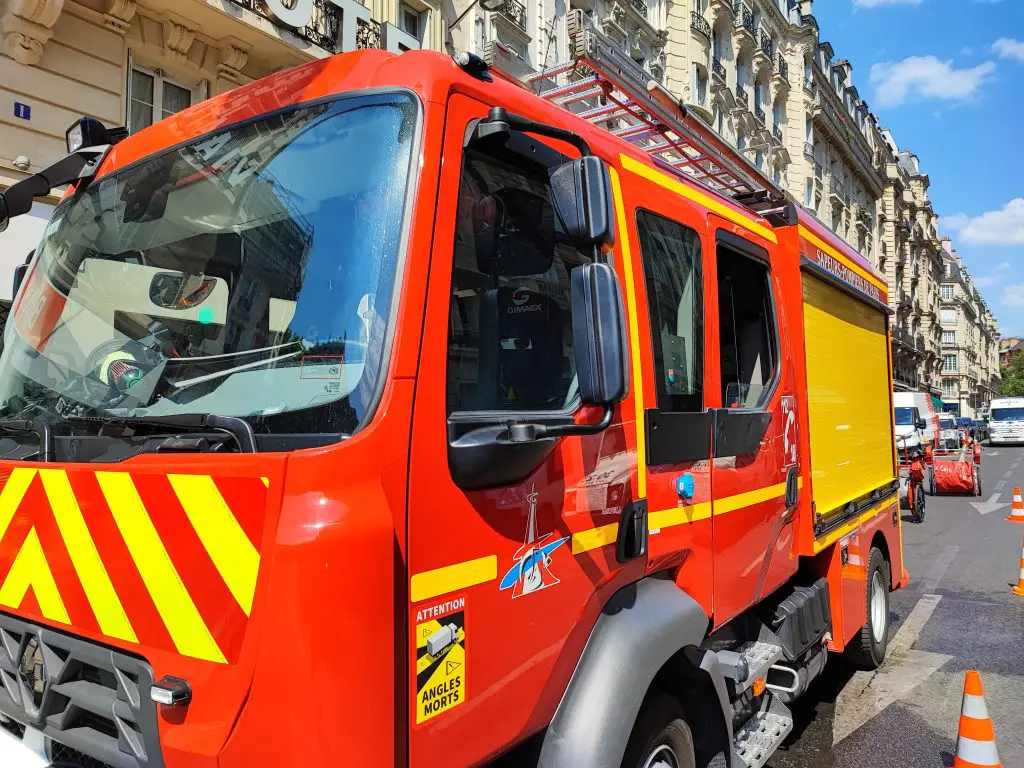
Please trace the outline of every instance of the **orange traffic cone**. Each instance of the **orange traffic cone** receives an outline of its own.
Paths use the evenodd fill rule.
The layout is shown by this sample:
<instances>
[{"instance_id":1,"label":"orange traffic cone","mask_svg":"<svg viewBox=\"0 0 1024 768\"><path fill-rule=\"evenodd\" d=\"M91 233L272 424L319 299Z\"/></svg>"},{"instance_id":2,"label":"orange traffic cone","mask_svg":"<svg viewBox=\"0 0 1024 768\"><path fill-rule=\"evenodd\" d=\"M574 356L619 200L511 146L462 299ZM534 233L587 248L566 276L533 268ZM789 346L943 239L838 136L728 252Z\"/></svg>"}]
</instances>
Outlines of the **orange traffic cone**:
<instances>
[{"instance_id":1,"label":"orange traffic cone","mask_svg":"<svg viewBox=\"0 0 1024 768\"><path fill-rule=\"evenodd\" d=\"M1024 596L1024 541L1022 541L1022 550L1020 564L1020 569L1018 583L1012 590L1015 594Z\"/></svg>"},{"instance_id":2,"label":"orange traffic cone","mask_svg":"<svg viewBox=\"0 0 1024 768\"><path fill-rule=\"evenodd\" d=\"M1020 487L1014 487L1014 498L1012 504L1011 514L1005 519L1015 522L1024 522L1024 500L1022 500L1021 489Z\"/></svg>"},{"instance_id":3,"label":"orange traffic cone","mask_svg":"<svg viewBox=\"0 0 1024 768\"><path fill-rule=\"evenodd\" d=\"M969 670L966 674L956 752L953 768L1001 768L996 746L993 726L986 707L980 675L977 671Z\"/></svg>"}]
</instances>

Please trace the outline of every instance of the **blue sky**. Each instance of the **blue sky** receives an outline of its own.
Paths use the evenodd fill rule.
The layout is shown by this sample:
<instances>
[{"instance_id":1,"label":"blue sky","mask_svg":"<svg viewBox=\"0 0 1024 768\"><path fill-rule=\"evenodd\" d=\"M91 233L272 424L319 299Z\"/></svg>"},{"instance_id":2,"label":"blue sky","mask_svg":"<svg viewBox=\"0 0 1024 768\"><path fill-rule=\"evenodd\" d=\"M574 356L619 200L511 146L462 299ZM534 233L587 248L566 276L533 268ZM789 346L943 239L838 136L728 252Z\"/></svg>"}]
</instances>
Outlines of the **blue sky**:
<instances>
[{"instance_id":1,"label":"blue sky","mask_svg":"<svg viewBox=\"0 0 1024 768\"><path fill-rule=\"evenodd\" d=\"M816 0L813 10L821 28L821 40L831 42L837 57L851 60L854 83L882 124L890 129L901 149L913 150L931 181L930 197L940 218L940 233L951 237L972 276L998 319L1003 335L1024 335L1024 0Z\"/></svg>"}]
</instances>

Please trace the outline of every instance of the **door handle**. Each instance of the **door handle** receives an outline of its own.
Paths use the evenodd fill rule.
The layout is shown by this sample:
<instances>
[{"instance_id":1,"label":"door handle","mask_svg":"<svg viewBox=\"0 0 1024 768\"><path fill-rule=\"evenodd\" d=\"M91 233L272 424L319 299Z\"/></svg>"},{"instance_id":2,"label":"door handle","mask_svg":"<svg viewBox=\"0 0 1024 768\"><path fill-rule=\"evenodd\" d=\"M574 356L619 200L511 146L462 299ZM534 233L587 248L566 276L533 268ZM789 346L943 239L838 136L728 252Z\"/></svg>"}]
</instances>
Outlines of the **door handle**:
<instances>
[{"instance_id":1,"label":"door handle","mask_svg":"<svg viewBox=\"0 0 1024 768\"><path fill-rule=\"evenodd\" d=\"M619 563L625 563L645 555L647 551L648 541L648 506L647 499L638 499L630 502L623 506L618 530L616 546L616 558Z\"/></svg>"}]
</instances>

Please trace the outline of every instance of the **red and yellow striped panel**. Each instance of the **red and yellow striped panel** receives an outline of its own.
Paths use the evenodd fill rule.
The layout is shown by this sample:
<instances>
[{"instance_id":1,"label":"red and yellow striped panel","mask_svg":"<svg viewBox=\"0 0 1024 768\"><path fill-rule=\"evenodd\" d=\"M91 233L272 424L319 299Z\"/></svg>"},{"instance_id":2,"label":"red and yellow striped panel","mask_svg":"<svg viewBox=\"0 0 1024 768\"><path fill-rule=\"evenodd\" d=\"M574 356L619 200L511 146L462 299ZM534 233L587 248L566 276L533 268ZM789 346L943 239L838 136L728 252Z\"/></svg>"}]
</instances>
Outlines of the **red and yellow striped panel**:
<instances>
[{"instance_id":1,"label":"red and yellow striped panel","mask_svg":"<svg viewBox=\"0 0 1024 768\"><path fill-rule=\"evenodd\" d=\"M262 478L53 469L20 467L0 472L0 608L129 643L153 647L212 662L231 663L237 659L253 601L261 559L259 550L267 504L268 482Z\"/></svg>"}]
</instances>

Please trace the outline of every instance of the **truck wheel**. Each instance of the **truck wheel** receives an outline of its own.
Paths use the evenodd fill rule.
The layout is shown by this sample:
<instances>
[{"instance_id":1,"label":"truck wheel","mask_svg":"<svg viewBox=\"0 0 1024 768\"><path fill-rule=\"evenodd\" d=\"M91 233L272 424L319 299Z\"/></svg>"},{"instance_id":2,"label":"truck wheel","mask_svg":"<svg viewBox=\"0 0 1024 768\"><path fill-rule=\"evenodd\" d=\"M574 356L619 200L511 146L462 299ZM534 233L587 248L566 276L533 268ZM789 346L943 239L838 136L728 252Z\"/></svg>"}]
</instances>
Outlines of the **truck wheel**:
<instances>
[{"instance_id":1,"label":"truck wheel","mask_svg":"<svg viewBox=\"0 0 1024 768\"><path fill-rule=\"evenodd\" d=\"M872 546L869 559L866 595L867 620L864 626L848 645L849 656L855 665L867 670L873 670L879 667L884 660L888 642L889 626L889 596L890 570L881 551Z\"/></svg>"},{"instance_id":2,"label":"truck wheel","mask_svg":"<svg viewBox=\"0 0 1024 768\"><path fill-rule=\"evenodd\" d=\"M685 720L685 710L675 697L660 691L654 691L647 697L638 716L626 748L622 764L623 768L697 768L691 731Z\"/></svg>"}]
</instances>

